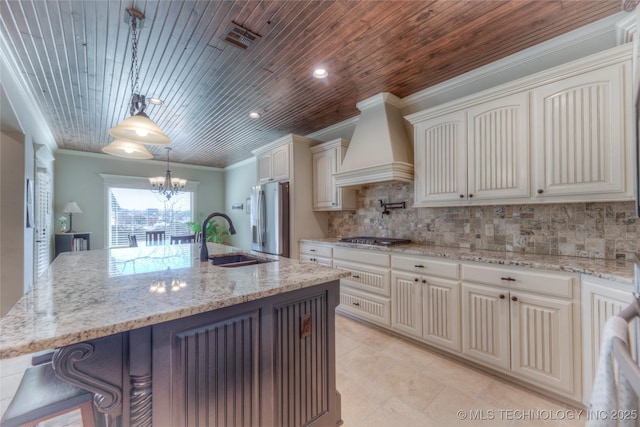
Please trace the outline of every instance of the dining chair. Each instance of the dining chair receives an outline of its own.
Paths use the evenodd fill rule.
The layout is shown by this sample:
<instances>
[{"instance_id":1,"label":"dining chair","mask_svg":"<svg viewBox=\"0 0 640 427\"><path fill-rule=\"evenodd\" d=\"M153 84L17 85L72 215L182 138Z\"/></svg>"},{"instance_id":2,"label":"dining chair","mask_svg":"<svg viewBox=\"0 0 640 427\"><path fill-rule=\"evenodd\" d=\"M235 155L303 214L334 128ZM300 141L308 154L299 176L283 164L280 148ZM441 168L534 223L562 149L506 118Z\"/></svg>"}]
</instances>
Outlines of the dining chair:
<instances>
[{"instance_id":1,"label":"dining chair","mask_svg":"<svg viewBox=\"0 0 640 427\"><path fill-rule=\"evenodd\" d=\"M129 236L128 234L129 247L136 247L138 246L137 242L137 238L135 235L131 234Z\"/></svg>"},{"instance_id":2,"label":"dining chair","mask_svg":"<svg viewBox=\"0 0 640 427\"><path fill-rule=\"evenodd\" d=\"M146 234L146 245L149 246L159 245L163 245L165 241L165 231L147 231Z\"/></svg>"},{"instance_id":3,"label":"dining chair","mask_svg":"<svg viewBox=\"0 0 640 427\"><path fill-rule=\"evenodd\" d=\"M177 244L190 243L195 242L196 236L195 234L192 234L188 235L179 235L171 236L170 240L170 244Z\"/></svg>"}]
</instances>

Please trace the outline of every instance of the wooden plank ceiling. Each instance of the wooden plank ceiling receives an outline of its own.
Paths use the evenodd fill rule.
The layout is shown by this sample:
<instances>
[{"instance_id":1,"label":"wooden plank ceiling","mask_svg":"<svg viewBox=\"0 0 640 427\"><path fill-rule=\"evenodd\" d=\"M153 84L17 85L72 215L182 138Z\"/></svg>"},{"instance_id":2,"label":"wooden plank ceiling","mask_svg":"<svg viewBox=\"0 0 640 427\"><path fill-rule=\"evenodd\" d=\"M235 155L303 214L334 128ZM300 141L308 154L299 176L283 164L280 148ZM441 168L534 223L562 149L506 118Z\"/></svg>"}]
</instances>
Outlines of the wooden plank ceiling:
<instances>
[{"instance_id":1,"label":"wooden plank ceiling","mask_svg":"<svg viewBox=\"0 0 640 427\"><path fill-rule=\"evenodd\" d=\"M172 140L172 161L222 167L250 157L250 151L289 133L305 135L360 114L355 103L385 90L401 98L622 10L620 0L531 0L315 1L29 1L4 0L0 5L2 32L20 70L44 114L60 148L96 152L110 142L108 130L129 115L131 50L128 24L124 21L125 9L133 5L147 16L139 37L140 93L164 100L164 106L150 106L146 111ZM248 50L241 50L223 40L232 21L262 36ZM310 74L316 65L325 65L331 76L319 81ZM158 160L166 158L163 148L148 146ZM249 111L259 111L262 117L256 120L248 118Z\"/></svg>"}]
</instances>

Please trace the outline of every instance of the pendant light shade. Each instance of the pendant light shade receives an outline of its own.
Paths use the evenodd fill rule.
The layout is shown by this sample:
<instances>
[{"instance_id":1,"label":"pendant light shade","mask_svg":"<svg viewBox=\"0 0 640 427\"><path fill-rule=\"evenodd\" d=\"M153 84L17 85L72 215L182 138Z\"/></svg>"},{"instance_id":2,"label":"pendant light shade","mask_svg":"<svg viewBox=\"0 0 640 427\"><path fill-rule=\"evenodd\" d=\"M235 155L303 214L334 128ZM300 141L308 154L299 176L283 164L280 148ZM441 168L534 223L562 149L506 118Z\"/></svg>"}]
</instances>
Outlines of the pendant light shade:
<instances>
[{"instance_id":1,"label":"pendant light shade","mask_svg":"<svg viewBox=\"0 0 640 427\"><path fill-rule=\"evenodd\" d=\"M155 123L143 112L138 113L125 119L119 124L109 130L109 134L114 137L119 139L147 145L169 145L171 141L169 137L164 133L159 126Z\"/></svg>"},{"instance_id":2,"label":"pendant light shade","mask_svg":"<svg viewBox=\"0 0 640 427\"><path fill-rule=\"evenodd\" d=\"M133 159L150 159L154 157L144 146L138 143L118 139L113 141L102 149L103 152L115 156Z\"/></svg>"}]
</instances>

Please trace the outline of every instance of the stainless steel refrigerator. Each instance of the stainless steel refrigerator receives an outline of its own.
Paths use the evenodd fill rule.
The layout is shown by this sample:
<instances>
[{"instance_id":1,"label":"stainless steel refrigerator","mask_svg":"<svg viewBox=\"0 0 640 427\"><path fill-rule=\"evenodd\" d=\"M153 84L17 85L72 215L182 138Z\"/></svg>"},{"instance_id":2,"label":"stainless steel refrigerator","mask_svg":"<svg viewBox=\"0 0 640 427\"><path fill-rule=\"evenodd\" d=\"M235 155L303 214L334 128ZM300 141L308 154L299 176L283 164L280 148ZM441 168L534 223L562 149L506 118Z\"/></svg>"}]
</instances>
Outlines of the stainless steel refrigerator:
<instances>
[{"instance_id":1,"label":"stainless steel refrigerator","mask_svg":"<svg viewBox=\"0 0 640 427\"><path fill-rule=\"evenodd\" d=\"M289 257L289 183L273 182L252 187L251 200L251 223L252 243L251 248L256 251L282 256Z\"/></svg>"}]
</instances>

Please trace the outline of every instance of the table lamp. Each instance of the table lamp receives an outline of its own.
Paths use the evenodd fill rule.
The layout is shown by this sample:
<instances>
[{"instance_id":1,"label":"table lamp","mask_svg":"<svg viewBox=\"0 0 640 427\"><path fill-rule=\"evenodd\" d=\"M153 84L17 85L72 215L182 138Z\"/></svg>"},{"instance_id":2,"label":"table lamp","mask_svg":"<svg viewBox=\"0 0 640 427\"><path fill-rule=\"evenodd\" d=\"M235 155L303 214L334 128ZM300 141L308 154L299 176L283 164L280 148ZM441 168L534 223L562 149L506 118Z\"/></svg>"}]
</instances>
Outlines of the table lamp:
<instances>
[{"instance_id":1,"label":"table lamp","mask_svg":"<svg viewBox=\"0 0 640 427\"><path fill-rule=\"evenodd\" d=\"M72 217L73 213L83 213L76 202L75 201L71 201L66 203L63 208L63 212L69 214L69 229L66 233L74 233L75 231L73 230L72 221Z\"/></svg>"}]
</instances>

